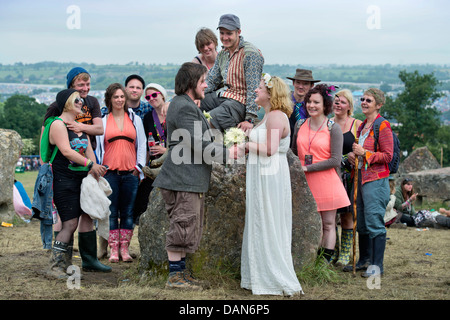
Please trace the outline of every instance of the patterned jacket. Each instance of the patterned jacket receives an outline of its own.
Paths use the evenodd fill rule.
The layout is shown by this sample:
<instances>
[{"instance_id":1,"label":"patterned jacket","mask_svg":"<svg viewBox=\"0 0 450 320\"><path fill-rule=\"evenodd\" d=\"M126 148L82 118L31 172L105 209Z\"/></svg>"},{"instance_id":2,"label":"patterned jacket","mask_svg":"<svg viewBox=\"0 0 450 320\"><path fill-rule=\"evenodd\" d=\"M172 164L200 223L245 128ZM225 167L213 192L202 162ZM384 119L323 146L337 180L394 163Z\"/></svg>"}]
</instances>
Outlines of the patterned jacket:
<instances>
[{"instance_id":1,"label":"patterned jacket","mask_svg":"<svg viewBox=\"0 0 450 320\"><path fill-rule=\"evenodd\" d=\"M253 115L253 117L257 116L258 107L254 101L256 97L255 89L259 86L263 69L264 59L259 49L252 44L246 41L240 35L240 40L238 48L230 55L228 50L222 49L217 56L216 61L213 67L209 72L206 80L208 85L206 93L217 90L223 87L222 97L233 99L245 105L246 107L246 119L249 113Z\"/></svg>"},{"instance_id":2,"label":"patterned jacket","mask_svg":"<svg viewBox=\"0 0 450 320\"><path fill-rule=\"evenodd\" d=\"M380 179L389 177L390 172L388 166L393 156L394 145L393 140L391 127L389 122L386 120L381 123L380 127L377 152L374 152L375 148L375 140L373 127L364 142L363 148L367 150L363 165L361 169L362 180L362 184ZM357 137L359 138L362 130L367 122L367 118L359 127L357 133ZM378 115L377 118L382 116Z\"/></svg>"}]
</instances>

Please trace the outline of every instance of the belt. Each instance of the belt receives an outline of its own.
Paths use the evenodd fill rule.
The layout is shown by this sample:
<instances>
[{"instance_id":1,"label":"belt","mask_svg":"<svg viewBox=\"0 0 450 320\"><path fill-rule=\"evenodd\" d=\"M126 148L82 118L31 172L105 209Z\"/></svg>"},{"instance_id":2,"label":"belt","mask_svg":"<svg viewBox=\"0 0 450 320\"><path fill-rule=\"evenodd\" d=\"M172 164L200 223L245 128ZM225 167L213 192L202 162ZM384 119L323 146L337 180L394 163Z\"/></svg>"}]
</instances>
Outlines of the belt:
<instances>
[{"instance_id":1,"label":"belt","mask_svg":"<svg viewBox=\"0 0 450 320\"><path fill-rule=\"evenodd\" d=\"M110 172L114 173L118 175L125 175L132 174L133 172L133 170L107 170Z\"/></svg>"}]
</instances>

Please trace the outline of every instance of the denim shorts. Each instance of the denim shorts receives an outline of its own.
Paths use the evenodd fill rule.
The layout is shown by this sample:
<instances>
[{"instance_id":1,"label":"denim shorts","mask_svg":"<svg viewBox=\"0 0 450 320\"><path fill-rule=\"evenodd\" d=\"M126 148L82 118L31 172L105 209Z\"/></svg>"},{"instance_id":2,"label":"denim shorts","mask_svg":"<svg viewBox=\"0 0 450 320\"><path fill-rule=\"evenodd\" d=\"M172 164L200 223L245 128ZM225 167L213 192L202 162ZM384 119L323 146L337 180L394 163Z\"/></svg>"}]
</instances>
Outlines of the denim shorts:
<instances>
[{"instance_id":1,"label":"denim shorts","mask_svg":"<svg viewBox=\"0 0 450 320\"><path fill-rule=\"evenodd\" d=\"M166 250L170 251L179 252L193 253L198 249L202 235L204 210L204 193L198 193L175 191L160 188L168 213L170 224L166 237Z\"/></svg>"}]
</instances>

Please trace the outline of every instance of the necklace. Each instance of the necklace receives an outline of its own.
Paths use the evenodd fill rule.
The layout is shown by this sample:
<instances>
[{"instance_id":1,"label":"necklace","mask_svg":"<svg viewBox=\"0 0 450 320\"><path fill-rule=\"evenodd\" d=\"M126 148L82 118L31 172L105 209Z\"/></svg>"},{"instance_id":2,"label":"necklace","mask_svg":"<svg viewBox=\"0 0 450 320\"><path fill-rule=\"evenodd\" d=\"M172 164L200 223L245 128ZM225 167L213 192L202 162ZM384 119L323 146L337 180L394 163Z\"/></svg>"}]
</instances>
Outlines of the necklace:
<instances>
[{"instance_id":1,"label":"necklace","mask_svg":"<svg viewBox=\"0 0 450 320\"><path fill-rule=\"evenodd\" d=\"M372 127L374 122L374 121L370 124L371 125L366 128L367 124L367 121L366 124L365 123L364 127L361 131L361 132L365 130L369 130L369 132Z\"/></svg>"},{"instance_id":2,"label":"necklace","mask_svg":"<svg viewBox=\"0 0 450 320\"><path fill-rule=\"evenodd\" d=\"M309 147L308 151L310 155L310 151L312 142L317 134L322 128L324 124L327 119L326 116L325 118L318 130L317 130L311 140L310 130L311 132L311 120L310 118L308 122L309 128L309 133L308 131L309 141Z\"/></svg>"}]
</instances>

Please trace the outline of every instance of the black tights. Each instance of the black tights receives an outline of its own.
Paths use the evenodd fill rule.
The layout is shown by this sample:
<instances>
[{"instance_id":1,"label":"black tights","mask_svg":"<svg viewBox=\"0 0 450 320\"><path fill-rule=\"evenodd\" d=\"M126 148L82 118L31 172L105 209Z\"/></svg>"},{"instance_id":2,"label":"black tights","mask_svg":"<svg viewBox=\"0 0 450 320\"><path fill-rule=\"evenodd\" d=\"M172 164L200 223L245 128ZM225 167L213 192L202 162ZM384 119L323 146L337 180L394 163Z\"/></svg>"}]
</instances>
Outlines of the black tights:
<instances>
[{"instance_id":1,"label":"black tights","mask_svg":"<svg viewBox=\"0 0 450 320\"><path fill-rule=\"evenodd\" d=\"M72 238L74 233L77 230L79 218L74 218L69 220L62 222L62 227L61 231L57 235L55 240L57 240L64 243L69 243Z\"/></svg>"}]
</instances>

